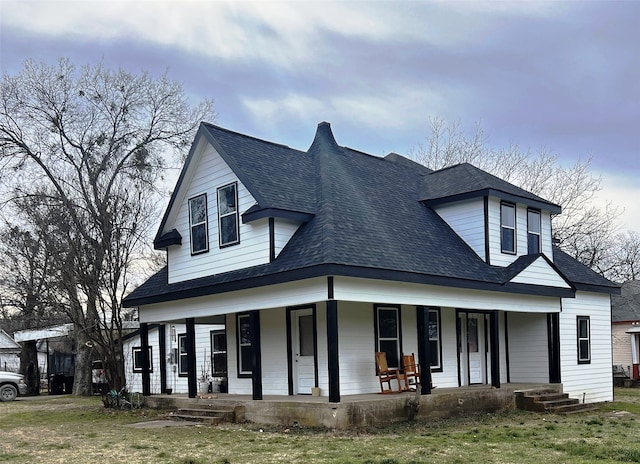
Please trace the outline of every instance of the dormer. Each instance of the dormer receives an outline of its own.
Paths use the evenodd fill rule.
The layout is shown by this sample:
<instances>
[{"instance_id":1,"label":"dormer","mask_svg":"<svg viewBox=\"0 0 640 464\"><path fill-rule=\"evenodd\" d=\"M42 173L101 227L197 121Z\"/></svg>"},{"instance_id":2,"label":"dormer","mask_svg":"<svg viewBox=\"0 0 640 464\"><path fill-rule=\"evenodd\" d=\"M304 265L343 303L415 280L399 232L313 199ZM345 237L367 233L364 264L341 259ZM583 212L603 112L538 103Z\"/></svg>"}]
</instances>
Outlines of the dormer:
<instances>
[{"instance_id":1,"label":"dormer","mask_svg":"<svg viewBox=\"0 0 640 464\"><path fill-rule=\"evenodd\" d=\"M467 163L436 171L424 176L421 191L421 201L436 211L459 236L488 264L504 267L511 265L521 256L543 254L551 260L553 259L551 216L562 212L560 207L537 196L500 179Z\"/></svg>"}]
</instances>

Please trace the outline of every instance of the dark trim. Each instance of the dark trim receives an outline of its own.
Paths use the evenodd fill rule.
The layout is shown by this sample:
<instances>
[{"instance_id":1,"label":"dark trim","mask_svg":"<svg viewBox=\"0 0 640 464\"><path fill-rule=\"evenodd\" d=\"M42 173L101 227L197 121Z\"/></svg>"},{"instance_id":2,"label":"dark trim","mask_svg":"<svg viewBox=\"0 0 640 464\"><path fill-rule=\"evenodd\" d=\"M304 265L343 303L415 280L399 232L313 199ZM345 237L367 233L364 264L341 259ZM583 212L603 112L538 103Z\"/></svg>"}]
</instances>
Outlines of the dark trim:
<instances>
[{"instance_id":1,"label":"dark trim","mask_svg":"<svg viewBox=\"0 0 640 464\"><path fill-rule=\"evenodd\" d=\"M504 310L503 314L504 328L504 341L505 351L506 365L507 383L511 383L510 372L510 358L508 328L508 312Z\"/></svg>"},{"instance_id":2,"label":"dark trim","mask_svg":"<svg viewBox=\"0 0 640 464\"><path fill-rule=\"evenodd\" d=\"M338 331L338 304L336 300L327 300L326 305L327 343L328 382L329 396L328 401L334 403L340 403L340 388L339 357L338 340L339 342Z\"/></svg>"},{"instance_id":3,"label":"dark trim","mask_svg":"<svg viewBox=\"0 0 640 464\"><path fill-rule=\"evenodd\" d=\"M262 400L262 367L261 344L260 321L260 311L254 310L249 313L250 327L252 339L252 390L252 400Z\"/></svg>"},{"instance_id":4,"label":"dark trim","mask_svg":"<svg viewBox=\"0 0 640 464\"><path fill-rule=\"evenodd\" d=\"M549 371L549 382L554 384L561 383L561 375L560 332L559 313L547 313L547 324Z\"/></svg>"},{"instance_id":5,"label":"dark trim","mask_svg":"<svg viewBox=\"0 0 640 464\"><path fill-rule=\"evenodd\" d=\"M334 278L333 276L329 276L327 277L327 281L328 299L330 300L334 299Z\"/></svg>"},{"instance_id":6,"label":"dark trim","mask_svg":"<svg viewBox=\"0 0 640 464\"><path fill-rule=\"evenodd\" d=\"M185 333L178 333L177 336L177 357L176 362L178 371L177 372L179 377L183 378L188 377L188 362L186 359L185 361L186 367L185 365L187 371L185 372L181 369L182 363L181 365L180 339L183 338L186 340L187 334ZM185 342L185 350L187 350L187 342Z\"/></svg>"},{"instance_id":7,"label":"dark trim","mask_svg":"<svg viewBox=\"0 0 640 464\"><path fill-rule=\"evenodd\" d=\"M457 309L455 311L456 336L456 342L457 350L456 348L457 364L458 387L462 387L461 364L462 337L461 330L462 332L461 322L460 318L461 310Z\"/></svg>"},{"instance_id":8,"label":"dark trim","mask_svg":"<svg viewBox=\"0 0 640 464\"><path fill-rule=\"evenodd\" d=\"M188 384L188 398L195 398L197 394L196 363L195 328L195 318L186 318L186 344L187 352Z\"/></svg>"},{"instance_id":9,"label":"dark trim","mask_svg":"<svg viewBox=\"0 0 640 464\"><path fill-rule=\"evenodd\" d=\"M254 204L251 208L241 215L242 223L245 224L264 218L279 218L291 220L303 223L309 222L315 215L311 213L289 210L285 210L276 208L262 208Z\"/></svg>"},{"instance_id":10,"label":"dark trim","mask_svg":"<svg viewBox=\"0 0 640 464\"><path fill-rule=\"evenodd\" d=\"M324 276L338 276L443 286L476 290L492 291L517 294L571 298L576 297L571 289L525 284L468 280L449 277L427 275L404 271L399 271L332 264L325 264L309 267L289 270L267 275L251 275L251 270L242 270L246 276L238 280L207 283L208 280L222 280L224 275L208 277L167 285L176 289L174 290L143 297L133 298L128 297L123 300L124 307L134 307L157 303L216 294L302 280ZM600 293L612 293L619 292L619 287L600 287ZM590 291L597 291L593 285Z\"/></svg>"},{"instance_id":11,"label":"dark trim","mask_svg":"<svg viewBox=\"0 0 640 464\"><path fill-rule=\"evenodd\" d=\"M600 293L607 293L611 295L621 295L621 287L611 287L591 284L577 283L573 283L576 290L589 292Z\"/></svg>"},{"instance_id":12,"label":"dark trim","mask_svg":"<svg viewBox=\"0 0 640 464\"><path fill-rule=\"evenodd\" d=\"M241 362L242 356L241 346L240 323L240 318L250 317L250 313L247 312L235 313L236 330L235 333L236 346L236 350L237 356L236 355L237 367L236 371L237 375L237 378L252 378L252 372L243 371L241 368L243 367Z\"/></svg>"},{"instance_id":13,"label":"dark trim","mask_svg":"<svg viewBox=\"0 0 640 464\"><path fill-rule=\"evenodd\" d=\"M207 191L193 196L187 199L188 219L189 226L190 248L190 252L191 256L199 255L201 254L208 253L210 250L209 224L208 209L208 196ZM191 218L191 211L190 202L195 199L204 196L206 216L205 217L205 226L206 242L206 246L203 250L194 251L194 247L193 234L192 232L193 226Z\"/></svg>"},{"instance_id":14,"label":"dark trim","mask_svg":"<svg viewBox=\"0 0 640 464\"><path fill-rule=\"evenodd\" d=\"M308 305L304 305L288 307L286 309L287 346L288 368L288 384L289 396L294 395L294 385L293 372L294 368L293 363L293 340L291 336L293 327L291 314L295 311L306 310L310 309L312 314L313 328L314 364L314 386L318 388L318 354L317 319L316 304L310 304Z\"/></svg>"},{"instance_id":15,"label":"dark trim","mask_svg":"<svg viewBox=\"0 0 640 464\"><path fill-rule=\"evenodd\" d=\"M499 337L499 328L498 311L493 311L489 314L490 326L490 344L491 366L491 385L495 388L500 388L501 385L500 380L500 360Z\"/></svg>"},{"instance_id":16,"label":"dark trim","mask_svg":"<svg viewBox=\"0 0 640 464\"><path fill-rule=\"evenodd\" d=\"M167 385L167 364L166 329L166 324L161 324L158 328L159 354L160 366L160 376L161 390L160 390L162 394L166 393Z\"/></svg>"},{"instance_id":17,"label":"dark trim","mask_svg":"<svg viewBox=\"0 0 640 464\"><path fill-rule=\"evenodd\" d=\"M540 209L528 207L526 211L527 233L527 254L535 254L542 253L542 213ZM538 251L532 253L529 247L529 235L537 235L530 233L529 212L533 212L538 214L540 232L537 234L539 240L538 247Z\"/></svg>"},{"instance_id":18,"label":"dark trim","mask_svg":"<svg viewBox=\"0 0 640 464\"><path fill-rule=\"evenodd\" d=\"M475 198L492 196L504 201L523 204L529 207L538 208L542 210L550 211L553 214L561 214L561 207L552 203L505 192L494 188L487 188L470 192L425 200L422 200L425 205L432 207L439 205Z\"/></svg>"},{"instance_id":19,"label":"dark trim","mask_svg":"<svg viewBox=\"0 0 640 464\"><path fill-rule=\"evenodd\" d=\"M578 315L576 317L576 327L577 335L576 339L577 355L577 363L580 365L587 364L591 364L592 341L591 332L590 316ZM580 359L580 321L585 320L587 321L588 336L587 334L589 355L588 359Z\"/></svg>"},{"instance_id":20,"label":"dark trim","mask_svg":"<svg viewBox=\"0 0 640 464\"><path fill-rule=\"evenodd\" d=\"M416 306L417 328L418 354L420 369L420 395L427 395L431 394L431 385L432 381L431 374L430 365L428 361L430 358L430 345L428 324L429 322L429 308L422 306Z\"/></svg>"},{"instance_id":21,"label":"dark trim","mask_svg":"<svg viewBox=\"0 0 640 464\"><path fill-rule=\"evenodd\" d=\"M233 181L216 188L216 204L218 236L219 249L221 249L241 244L240 231L239 194L238 189L238 181ZM236 229L237 237L236 241L222 244L222 231L221 222L222 218L220 214L220 205L219 200L220 196L219 194L220 190L224 189L231 186L234 186L235 200L236 209L234 213L236 217ZM232 215L228 214L224 217Z\"/></svg>"},{"instance_id":22,"label":"dark trim","mask_svg":"<svg viewBox=\"0 0 640 464\"><path fill-rule=\"evenodd\" d=\"M490 265L491 264L490 241L489 211L489 200L488 196L483 196L484 216L484 236L485 262Z\"/></svg>"},{"instance_id":23,"label":"dark trim","mask_svg":"<svg viewBox=\"0 0 640 464\"><path fill-rule=\"evenodd\" d=\"M148 323L140 323L140 337L142 354L141 352L142 368L142 390L143 396L150 396L151 392L150 381L150 371L151 363L149 358L150 352ZM135 365L135 355L134 357L134 367Z\"/></svg>"},{"instance_id":24,"label":"dark trim","mask_svg":"<svg viewBox=\"0 0 640 464\"><path fill-rule=\"evenodd\" d=\"M292 335L292 328L291 313L294 309L288 307L286 310L285 320L286 328L287 357L287 369L288 377L287 381L288 385L288 395L290 396L294 395L293 374L293 343L291 333Z\"/></svg>"},{"instance_id":25,"label":"dark trim","mask_svg":"<svg viewBox=\"0 0 640 464\"><path fill-rule=\"evenodd\" d=\"M167 249L169 246L178 245L182 245L182 237L180 233L176 229L172 229L172 230L164 234L158 239L154 241L154 249L159 250Z\"/></svg>"},{"instance_id":26,"label":"dark trim","mask_svg":"<svg viewBox=\"0 0 640 464\"><path fill-rule=\"evenodd\" d=\"M134 373L143 374L143 367L142 365L143 361L140 357L140 362L136 363L135 359L136 357L136 353L138 352L142 353L142 345L137 346L132 346L131 348L133 360L133 367L132 372ZM153 350L153 346L149 345L147 350L149 354L149 363L148 372L152 374L154 370L153 367L152 354Z\"/></svg>"},{"instance_id":27,"label":"dark trim","mask_svg":"<svg viewBox=\"0 0 640 464\"><path fill-rule=\"evenodd\" d=\"M276 258L275 245L275 221L273 217L268 218L269 236L269 262L273 262Z\"/></svg>"},{"instance_id":28,"label":"dark trim","mask_svg":"<svg viewBox=\"0 0 640 464\"><path fill-rule=\"evenodd\" d=\"M397 310L398 347L398 366L388 366L400 368L402 363L403 347L402 317L402 306L399 304L373 304L374 314L374 332L375 336L374 341L375 343L374 348L374 352L382 351L379 349L378 312L381 309L393 309Z\"/></svg>"},{"instance_id":29,"label":"dark trim","mask_svg":"<svg viewBox=\"0 0 640 464\"><path fill-rule=\"evenodd\" d=\"M500 252L504 254L511 255L517 255L518 247L518 227L517 229L518 217L517 204L505 201L500 201L499 207L500 207L499 215L500 219L499 218L500 230L499 228L500 236ZM505 250L503 244L503 222L502 207L505 206L512 207L514 212L513 217L514 221L513 232L514 235L513 240L513 250Z\"/></svg>"}]
</instances>

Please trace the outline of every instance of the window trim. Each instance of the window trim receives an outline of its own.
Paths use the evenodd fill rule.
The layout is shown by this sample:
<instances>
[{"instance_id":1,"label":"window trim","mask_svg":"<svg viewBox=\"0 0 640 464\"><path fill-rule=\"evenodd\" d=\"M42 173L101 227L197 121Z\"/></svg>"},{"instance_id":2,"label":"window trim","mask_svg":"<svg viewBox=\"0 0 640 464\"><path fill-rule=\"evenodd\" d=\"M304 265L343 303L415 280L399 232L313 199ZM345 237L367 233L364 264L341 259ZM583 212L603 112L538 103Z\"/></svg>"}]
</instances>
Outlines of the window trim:
<instances>
[{"instance_id":1,"label":"window trim","mask_svg":"<svg viewBox=\"0 0 640 464\"><path fill-rule=\"evenodd\" d=\"M590 320L590 316L577 316L576 319L577 325L576 330L577 328L577 360L578 364L591 364L591 339ZM580 344L584 341L588 342L587 349L587 358L582 358ZM587 336L582 338L580 335L580 328L581 322L586 322Z\"/></svg>"},{"instance_id":2,"label":"window trim","mask_svg":"<svg viewBox=\"0 0 640 464\"><path fill-rule=\"evenodd\" d=\"M238 198L238 185L237 181L235 181L216 188L216 197L218 217L218 227L219 247L220 249L231 246L236 245L240 243L240 224ZM234 186L235 204L235 211L228 213L222 214L220 210L220 191L229 187ZM222 238L222 219L230 216L235 215L236 240L235 241L223 243Z\"/></svg>"},{"instance_id":3,"label":"window trim","mask_svg":"<svg viewBox=\"0 0 640 464\"><path fill-rule=\"evenodd\" d=\"M507 202L500 202L500 236L501 252L506 254L510 254L514 255L517 254L517 208L515 204ZM505 249L503 231L506 229L512 230L513 236L513 250ZM513 227L505 225L503 211L503 207L507 207L512 208L513 212Z\"/></svg>"},{"instance_id":4,"label":"window trim","mask_svg":"<svg viewBox=\"0 0 640 464\"><path fill-rule=\"evenodd\" d=\"M374 304L374 320L375 342L375 351L378 352L383 351L380 347L380 341L396 340L397 356L397 367L391 360L387 359L389 368L400 368L402 352L402 328L401 305ZM396 314L396 329L397 333L395 338L390 338L386 337L381 339L380 335L379 320L379 310L394 310Z\"/></svg>"},{"instance_id":5,"label":"window trim","mask_svg":"<svg viewBox=\"0 0 640 464\"><path fill-rule=\"evenodd\" d=\"M528 208L527 211L527 246L528 254L536 254L542 252L542 216L541 211L536 209ZM538 251L532 252L531 248L529 244L529 237L532 235L537 236L538 242ZM538 232L532 231L531 228L530 215L531 213L536 214L538 218L537 223L538 228Z\"/></svg>"},{"instance_id":6,"label":"window trim","mask_svg":"<svg viewBox=\"0 0 640 464\"><path fill-rule=\"evenodd\" d=\"M208 202L207 193L202 193L192 197L188 199L188 205L189 227L191 256L209 252L209 242L208 209ZM192 202L202 197L204 198L205 216L204 222L192 223L192 208L191 206ZM204 225L205 231L205 247L202 249L194 250L194 238L193 228Z\"/></svg>"},{"instance_id":7,"label":"window trim","mask_svg":"<svg viewBox=\"0 0 640 464\"><path fill-rule=\"evenodd\" d=\"M241 351L243 347L249 347L251 350L252 348L251 342L242 344L241 339L241 331L240 333L241 325L241 319L247 318L247 320L250 320L250 313L236 313L236 342L237 364L237 378L252 378L252 370L242 370L242 353ZM250 336L251 339L251 333Z\"/></svg>"},{"instance_id":8,"label":"window trim","mask_svg":"<svg viewBox=\"0 0 640 464\"><path fill-rule=\"evenodd\" d=\"M143 371L142 366L137 367L136 358L136 352L142 353L142 346L133 346L132 349L132 357L133 357L132 361L133 373L142 373ZM148 346L149 356L149 372L153 374L153 357L152 346Z\"/></svg>"},{"instance_id":9,"label":"window trim","mask_svg":"<svg viewBox=\"0 0 640 464\"><path fill-rule=\"evenodd\" d=\"M441 311L441 307L428 307L428 314L435 313L437 317L437 329L438 335L437 339L432 339L430 333L428 334L429 338L429 342L437 340L437 350L438 366L431 366L432 372L443 372L442 353L442 330ZM427 330L429 330L429 326L430 320L427 320Z\"/></svg>"},{"instance_id":10,"label":"window trim","mask_svg":"<svg viewBox=\"0 0 640 464\"><path fill-rule=\"evenodd\" d=\"M211 330L210 333L211 355L211 377L228 377L228 347L226 337L226 329L221 329L219 330ZM225 366L226 370L223 372L214 370L215 363L214 360L214 355L224 354L225 358ZM218 336L223 334L225 337L225 351L216 351L215 348L214 337Z\"/></svg>"},{"instance_id":11,"label":"window trim","mask_svg":"<svg viewBox=\"0 0 640 464\"><path fill-rule=\"evenodd\" d=\"M186 342L187 334L183 333L177 335L178 348L177 349L178 354L177 358L178 370L178 377L188 377L188 365L187 360L188 354L186 345L185 341L185 351L182 353L181 348L182 344L180 342L183 337ZM183 356L185 360L183 362Z\"/></svg>"}]
</instances>

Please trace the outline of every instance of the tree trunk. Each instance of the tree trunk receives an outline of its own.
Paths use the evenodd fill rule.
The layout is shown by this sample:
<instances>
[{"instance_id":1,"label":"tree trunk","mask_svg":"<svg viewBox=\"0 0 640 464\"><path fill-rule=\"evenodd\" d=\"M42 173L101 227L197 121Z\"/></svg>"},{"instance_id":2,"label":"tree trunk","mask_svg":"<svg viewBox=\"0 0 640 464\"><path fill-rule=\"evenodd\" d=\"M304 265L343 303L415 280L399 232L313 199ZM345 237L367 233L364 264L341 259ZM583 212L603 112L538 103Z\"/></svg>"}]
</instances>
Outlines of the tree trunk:
<instances>
[{"instance_id":1,"label":"tree trunk","mask_svg":"<svg viewBox=\"0 0 640 464\"><path fill-rule=\"evenodd\" d=\"M22 346L20 358L20 371L25 377L25 381L27 385L27 395L32 396L40 395L40 371L38 363L37 346L37 342L33 340L22 342Z\"/></svg>"},{"instance_id":2,"label":"tree trunk","mask_svg":"<svg viewBox=\"0 0 640 464\"><path fill-rule=\"evenodd\" d=\"M92 392L92 383L91 358L92 348L87 345L88 338L82 330L76 330L77 353L75 359L75 366L73 390L73 394L77 396L91 396Z\"/></svg>"}]
</instances>

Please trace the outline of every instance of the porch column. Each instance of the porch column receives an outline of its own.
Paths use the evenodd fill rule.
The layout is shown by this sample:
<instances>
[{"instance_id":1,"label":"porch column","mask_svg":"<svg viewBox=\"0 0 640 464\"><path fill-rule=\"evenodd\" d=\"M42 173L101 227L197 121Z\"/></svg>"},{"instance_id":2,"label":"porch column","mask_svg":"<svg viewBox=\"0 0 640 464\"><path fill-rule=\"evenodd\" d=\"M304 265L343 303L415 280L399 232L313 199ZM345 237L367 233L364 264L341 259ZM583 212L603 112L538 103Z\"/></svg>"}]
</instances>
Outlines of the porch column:
<instances>
[{"instance_id":1,"label":"porch column","mask_svg":"<svg viewBox=\"0 0 640 464\"><path fill-rule=\"evenodd\" d=\"M549 371L549 383L561 383L560 347L559 313L547 313L547 320L548 341Z\"/></svg>"},{"instance_id":2,"label":"porch column","mask_svg":"<svg viewBox=\"0 0 640 464\"><path fill-rule=\"evenodd\" d=\"M251 337L252 359L252 400L262 400L262 378L261 355L260 317L260 313L256 310L249 313L249 320Z\"/></svg>"},{"instance_id":3,"label":"porch column","mask_svg":"<svg viewBox=\"0 0 640 464\"><path fill-rule=\"evenodd\" d=\"M142 383L142 392L143 396L149 396L151 392L150 391L150 369L149 350L148 327L148 323L141 323L140 326L141 351Z\"/></svg>"},{"instance_id":4,"label":"porch column","mask_svg":"<svg viewBox=\"0 0 640 464\"><path fill-rule=\"evenodd\" d=\"M336 300L329 300L326 302L327 342L328 366L328 374L329 402L340 403L340 389L339 366L338 335L338 318L337 311L338 305Z\"/></svg>"},{"instance_id":5,"label":"porch column","mask_svg":"<svg viewBox=\"0 0 640 464\"><path fill-rule=\"evenodd\" d=\"M416 306L417 316L418 346L418 352L420 372L420 395L427 395L431 394L431 386L432 382L430 364L429 360L431 359L429 337L429 308L424 306Z\"/></svg>"},{"instance_id":6,"label":"porch column","mask_svg":"<svg viewBox=\"0 0 640 464\"><path fill-rule=\"evenodd\" d=\"M161 393L166 393L167 383L167 371L166 373L167 366L166 335L166 324L161 324L158 328L159 354L160 366L160 373Z\"/></svg>"},{"instance_id":7,"label":"porch column","mask_svg":"<svg viewBox=\"0 0 640 464\"><path fill-rule=\"evenodd\" d=\"M195 398L197 394L196 363L195 328L195 318L186 318L186 341L185 339L187 355L186 358L187 364L188 386L188 394L189 398Z\"/></svg>"},{"instance_id":8,"label":"porch column","mask_svg":"<svg viewBox=\"0 0 640 464\"><path fill-rule=\"evenodd\" d=\"M499 343L499 327L498 312L493 310L490 314L490 331L491 375L491 383L493 387L500 388L500 366Z\"/></svg>"}]
</instances>

